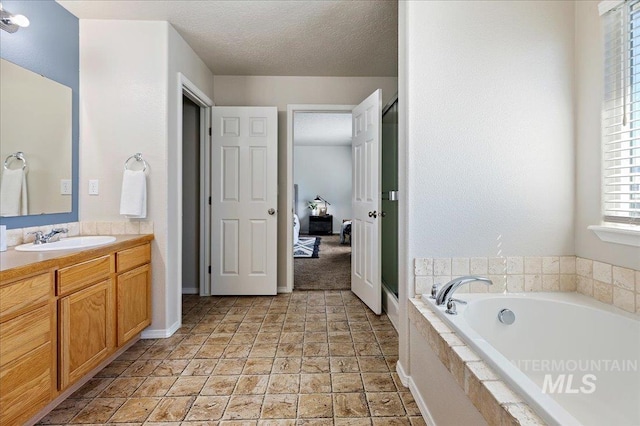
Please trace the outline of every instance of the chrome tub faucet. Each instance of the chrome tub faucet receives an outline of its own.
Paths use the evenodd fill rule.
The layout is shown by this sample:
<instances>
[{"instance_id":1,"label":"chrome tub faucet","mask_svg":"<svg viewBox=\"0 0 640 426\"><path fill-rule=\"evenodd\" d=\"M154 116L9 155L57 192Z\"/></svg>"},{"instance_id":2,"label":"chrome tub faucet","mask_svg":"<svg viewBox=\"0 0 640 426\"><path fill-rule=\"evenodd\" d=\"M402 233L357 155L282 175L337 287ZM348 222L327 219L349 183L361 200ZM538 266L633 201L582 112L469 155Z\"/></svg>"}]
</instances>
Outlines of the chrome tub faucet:
<instances>
[{"instance_id":1,"label":"chrome tub faucet","mask_svg":"<svg viewBox=\"0 0 640 426\"><path fill-rule=\"evenodd\" d=\"M461 285L476 281L482 282L487 285L491 285L494 283L489 279L484 277L476 276L465 276L456 278L445 284L441 289L436 292L435 300L437 305L446 305L452 300L454 292L458 289Z\"/></svg>"}]
</instances>

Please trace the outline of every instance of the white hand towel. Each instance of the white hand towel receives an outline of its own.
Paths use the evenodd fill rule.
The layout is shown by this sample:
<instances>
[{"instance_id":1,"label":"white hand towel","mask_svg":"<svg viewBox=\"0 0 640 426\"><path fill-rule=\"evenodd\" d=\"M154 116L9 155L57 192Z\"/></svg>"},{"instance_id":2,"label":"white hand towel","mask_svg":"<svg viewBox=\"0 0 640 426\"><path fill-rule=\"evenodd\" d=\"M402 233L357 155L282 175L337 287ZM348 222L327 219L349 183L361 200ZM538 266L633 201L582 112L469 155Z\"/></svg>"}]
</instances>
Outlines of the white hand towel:
<instances>
[{"instance_id":1,"label":"white hand towel","mask_svg":"<svg viewBox=\"0 0 640 426\"><path fill-rule=\"evenodd\" d=\"M27 207L27 197L26 174L23 169L3 169L2 177L2 181L0 185L0 216L17 216L28 213Z\"/></svg>"},{"instance_id":2,"label":"white hand towel","mask_svg":"<svg viewBox=\"0 0 640 426\"><path fill-rule=\"evenodd\" d=\"M147 208L146 174L141 170L136 171L132 170L125 170L123 177L121 197L120 214L133 218L146 218Z\"/></svg>"},{"instance_id":3,"label":"white hand towel","mask_svg":"<svg viewBox=\"0 0 640 426\"><path fill-rule=\"evenodd\" d=\"M24 215L28 215L28 201L27 180L27 173L23 172L22 176L22 180L21 201L21 214Z\"/></svg>"}]
</instances>

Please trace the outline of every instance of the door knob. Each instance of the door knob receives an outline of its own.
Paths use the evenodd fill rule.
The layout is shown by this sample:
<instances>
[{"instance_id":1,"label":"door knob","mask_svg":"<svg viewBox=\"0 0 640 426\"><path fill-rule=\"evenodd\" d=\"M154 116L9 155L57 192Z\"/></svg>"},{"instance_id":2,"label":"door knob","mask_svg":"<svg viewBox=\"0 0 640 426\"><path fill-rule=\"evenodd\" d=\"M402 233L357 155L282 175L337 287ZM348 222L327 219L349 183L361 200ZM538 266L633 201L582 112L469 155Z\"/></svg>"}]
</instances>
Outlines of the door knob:
<instances>
[{"instance_id":1,"label":"door knob","mask_svg":"<svg viewBox=\"0 0 640 426\"><path fill-rule=\"evenodd\" d=\"M268 211L269 216L270 215L274 215L276 212L276 210L272 208L271 207Z\"/></svg>"},{"instance_id":2,"label":"door knob","mask_svg":"<svg viewBox=\"0 0 640 426\"><path fill-rule=\"evenodd\" d=\"M370 212L372 211L368 212L368 216L371 217L375 218L377 217L377 213L376 211Z\"/></svg>"}]
</instances>

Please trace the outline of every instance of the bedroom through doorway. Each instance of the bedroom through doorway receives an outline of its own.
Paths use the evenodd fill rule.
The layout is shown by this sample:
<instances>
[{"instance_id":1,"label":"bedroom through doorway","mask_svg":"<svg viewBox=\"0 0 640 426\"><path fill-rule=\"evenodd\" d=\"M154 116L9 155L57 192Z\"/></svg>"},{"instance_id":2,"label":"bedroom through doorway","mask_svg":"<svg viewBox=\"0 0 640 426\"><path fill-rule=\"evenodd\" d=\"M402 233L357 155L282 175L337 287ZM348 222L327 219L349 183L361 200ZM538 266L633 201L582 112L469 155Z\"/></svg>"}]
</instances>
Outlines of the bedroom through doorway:
<instances>
[{"instance_id":1,"label":"bedroom through doorway","mask_svg":"<svg viewBox=\"0 0 640 426\"><path fill-rule=\"evenodd\" d=\"M350 109L342 111L296 111L293 115L293 161L294 255L294 290L349 290L351 286L351 248L350 227L352 212L351 200L352 184L352 153L351 149L352 129L352 117Z\"/></svg>"}]
</instances>

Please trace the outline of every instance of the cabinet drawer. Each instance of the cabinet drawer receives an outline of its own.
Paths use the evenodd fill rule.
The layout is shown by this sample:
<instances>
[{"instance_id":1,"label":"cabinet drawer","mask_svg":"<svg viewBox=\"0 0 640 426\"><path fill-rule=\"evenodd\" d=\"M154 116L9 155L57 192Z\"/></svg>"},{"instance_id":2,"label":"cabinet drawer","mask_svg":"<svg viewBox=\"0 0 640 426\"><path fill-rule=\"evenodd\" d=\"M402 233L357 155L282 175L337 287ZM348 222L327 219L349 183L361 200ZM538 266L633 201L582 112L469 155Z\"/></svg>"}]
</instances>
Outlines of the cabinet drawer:
<instances>
[{"instance_id":1,"label":"cabinet drawer","mask_svg":"<svg viewBox=\"0 0 640 426\"><path fill-rule=\"evenodd\" d=\"M52 343L47 343L13 363L4 367L0 368L0 417L0 425L19 425L25 422L49 403L53 395L54 387L53 374Z\"/></svg>"},{"instance_id":2,"label":"cabinet drawer","mask_svg":"<svg viewBox=\"0 0 640 426\"><path fill-rule=\"evenodd\" d=\"M113 271L113 264L111 255L107 255L80 264L61 269L57 273L58 280L57 283L57 289L58 295L63 295L68 294L90 284L109 278L109 274Z\"/></svg>"},{"instance_id":3,"label":"cabinet drawer","mask_svg":"<svg viewBox=\"0 0 640 426\"><path fill-rule=\"evenodd\" d=\"M7 322L0 324L0 367L8 363L13 361L36 348L53 340L52 319L54 314L52 310L53 304L49 304L40 308L19 316Z\"/></svg>"},{"instance_id":4,"label":"cabinet drawer","mask_svg":"<svg viewBox=\"0 0 640 426\"><path fill-rule=\"evenodd\" d=\"M48 273L25 279L0 288L0 318L15 313L35 304L46 302L49 298L53 296L53 286L51 280L51 275Z\"/></svg>"},{"instance_id":5,"label":"cabinet drawer","mask_svg":"<svg viewBox=\"0 0 640 426\"><path fill-rule=\"evenodd\" d=\"M143 245L120 251L116 254L117 258L117 271L122 272L127 270L150 262L151 258L151 248L150 244L145 244Z\"/></svg>"}]
</instances>

